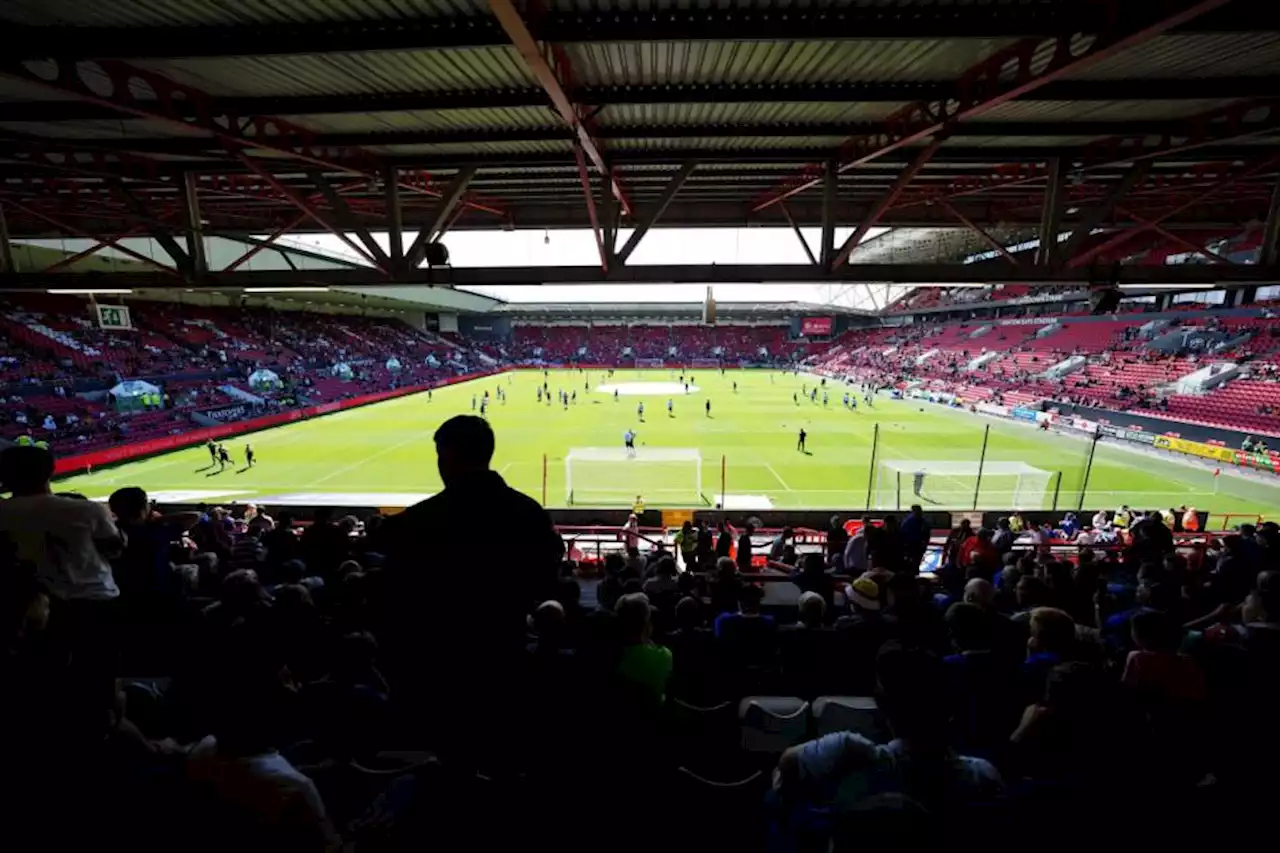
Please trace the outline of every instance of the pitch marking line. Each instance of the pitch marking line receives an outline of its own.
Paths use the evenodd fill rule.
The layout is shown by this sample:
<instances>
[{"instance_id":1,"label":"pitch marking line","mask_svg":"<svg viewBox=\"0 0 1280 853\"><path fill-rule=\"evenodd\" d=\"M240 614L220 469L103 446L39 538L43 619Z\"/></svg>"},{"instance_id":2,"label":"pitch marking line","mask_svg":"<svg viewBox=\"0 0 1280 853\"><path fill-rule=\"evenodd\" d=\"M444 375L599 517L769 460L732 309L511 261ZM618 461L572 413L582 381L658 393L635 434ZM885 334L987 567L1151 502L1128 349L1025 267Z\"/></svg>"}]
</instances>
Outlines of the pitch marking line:
<instances>
[{"instance_id":1,"label":"pitch marking line","mask_svg":"<svg viewBox=\"0 0 1280 853\"><path fill-rule=\"evenodd\" d=\"M311 489L320 484L362 467L377 458L384 456L423 439L423 437L433 434L437 428L433 427L414 434L402 441L386 447L379 451L365 457L357 462L339 469L308 484L307 488Z\"/></svg>"},{"instance_id":2,"label":"pitch marking line","mask_svg":"<svg viewBox=\"0 0 1280 853\"><path fill-rule=\"evenodd\" d=\"M790 492L794 491L773 467L770 463L766 462L764 464L766 468L778 482L786 492Z\"/></svg>"}]
</instances>

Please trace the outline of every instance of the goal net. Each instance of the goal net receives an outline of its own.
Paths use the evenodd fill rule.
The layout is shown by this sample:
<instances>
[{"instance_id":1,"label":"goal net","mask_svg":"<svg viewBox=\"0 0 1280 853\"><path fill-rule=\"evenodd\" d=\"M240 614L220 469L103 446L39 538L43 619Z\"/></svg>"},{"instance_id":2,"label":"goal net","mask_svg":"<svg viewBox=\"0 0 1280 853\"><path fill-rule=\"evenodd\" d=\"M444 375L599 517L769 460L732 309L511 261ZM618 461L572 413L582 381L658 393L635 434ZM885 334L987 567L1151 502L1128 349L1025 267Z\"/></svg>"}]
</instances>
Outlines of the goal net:
<instances>
[{"instance_id":1,"label":"goal net","mask_svg":"<svg viewBox=\"0 0 1280 853\"><path fill-rule=\"evenodd\" d=\"M581 447L571 449L565 459L565 480L568 505L631 505L638 495L647 503L662 503L679 506L706 505L710 503L702 492L702 455L697 449L640 447L630 454L625 448Z\"/></svg>"},{"instance_id":2,"label":"goal net","mask_svg":"<svg viewBox=\"0 0 1280 853\"><path fill-rule=\"evenodd\" d=\"M873 502L874 508L894 510L902 509L916 503L937 508L971 508L977 493L980 508L1034 510L1043 509L1050 498L1050 486L1061 473L1035 467L1024 462L988 461L980 466L977 462L922 460L883 460L877 468Z\"/></svg>"}]
</instances>

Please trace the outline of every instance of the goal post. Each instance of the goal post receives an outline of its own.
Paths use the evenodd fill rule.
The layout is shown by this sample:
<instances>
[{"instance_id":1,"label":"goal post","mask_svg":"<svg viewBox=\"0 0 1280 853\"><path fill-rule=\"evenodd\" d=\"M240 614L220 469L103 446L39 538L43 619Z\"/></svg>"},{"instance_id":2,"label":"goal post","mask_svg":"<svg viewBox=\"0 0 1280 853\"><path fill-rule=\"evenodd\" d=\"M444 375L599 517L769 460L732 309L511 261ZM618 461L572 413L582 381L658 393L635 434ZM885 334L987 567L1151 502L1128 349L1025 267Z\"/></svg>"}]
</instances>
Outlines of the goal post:
<instances>
[{"instance_id":1,"label":"goal post","mask_svg":"<svg viewBox=\"0 0 1280 853\"><path fill-rule=\"evenodd\" d=\"M566 499L569 506L600 506L631 505L638 495L647 503L687 506L711 505L703 490L703 458L699 450L692 448L661 448L641 447L633 451L611 447L572 447L565 458L565 477Z\"/></svg>"},{"instance_id":2,"label":"goal post","mask_svg":"<svg viewBox=\"0 0 1280 853\"><path fill-rule=\"evenodd\" d=\"M874 509L899 510L916 503L940 509L972 508L976 496L981 506L994 509L1045 510L1061 479L1061 472L1044 469L1022 462L988 461L984 463L941 460L881 460L876 471L873 501Z\"/></svg>"}]
</instances>

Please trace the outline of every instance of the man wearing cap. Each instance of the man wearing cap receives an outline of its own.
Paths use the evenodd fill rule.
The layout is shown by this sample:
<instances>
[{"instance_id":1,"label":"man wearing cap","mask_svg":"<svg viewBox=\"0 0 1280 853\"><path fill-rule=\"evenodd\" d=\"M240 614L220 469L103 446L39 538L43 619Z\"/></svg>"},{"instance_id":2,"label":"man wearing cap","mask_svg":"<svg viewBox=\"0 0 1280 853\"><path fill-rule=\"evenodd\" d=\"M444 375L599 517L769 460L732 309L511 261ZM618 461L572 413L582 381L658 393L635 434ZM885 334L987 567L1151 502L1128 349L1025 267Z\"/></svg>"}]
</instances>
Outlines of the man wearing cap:
<instances>
[{"instance_id":1,"label":"man wearing cap","mask_svg":"<svg viewBox=\"0 0 1280 853\"><path fill-rule=\"evenodd\" d=\"M835 629L847 664L844 668L848 683L842 686L847 690L860 691L850 695L869 695L875 686L871 676L876 655L881 645L895 635L892 624L883 616L884 591L879 583L869 574L864 574L845 587L844 591L853 613L836 620Z\"/></svg>"}]
</instances>

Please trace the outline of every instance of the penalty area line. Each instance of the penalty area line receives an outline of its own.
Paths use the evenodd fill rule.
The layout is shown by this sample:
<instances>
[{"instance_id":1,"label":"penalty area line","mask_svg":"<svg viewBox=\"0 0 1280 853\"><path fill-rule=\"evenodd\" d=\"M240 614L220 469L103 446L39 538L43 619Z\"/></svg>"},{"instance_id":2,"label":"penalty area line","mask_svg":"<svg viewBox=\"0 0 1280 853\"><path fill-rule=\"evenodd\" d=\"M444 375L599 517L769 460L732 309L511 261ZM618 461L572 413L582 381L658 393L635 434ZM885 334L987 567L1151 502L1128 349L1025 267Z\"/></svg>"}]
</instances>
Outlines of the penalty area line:
<instances>
[{"instance_id":1,"label":"penalty area line","mask_svg":"<svg viewBox=\"0 0 1280 853\"><path fill-rule=\"evenodd\" d=\"M763 464L785 491L790 492L794 491L778 473L770 463L766 462Z\"/></svg>"}]
</instances>

